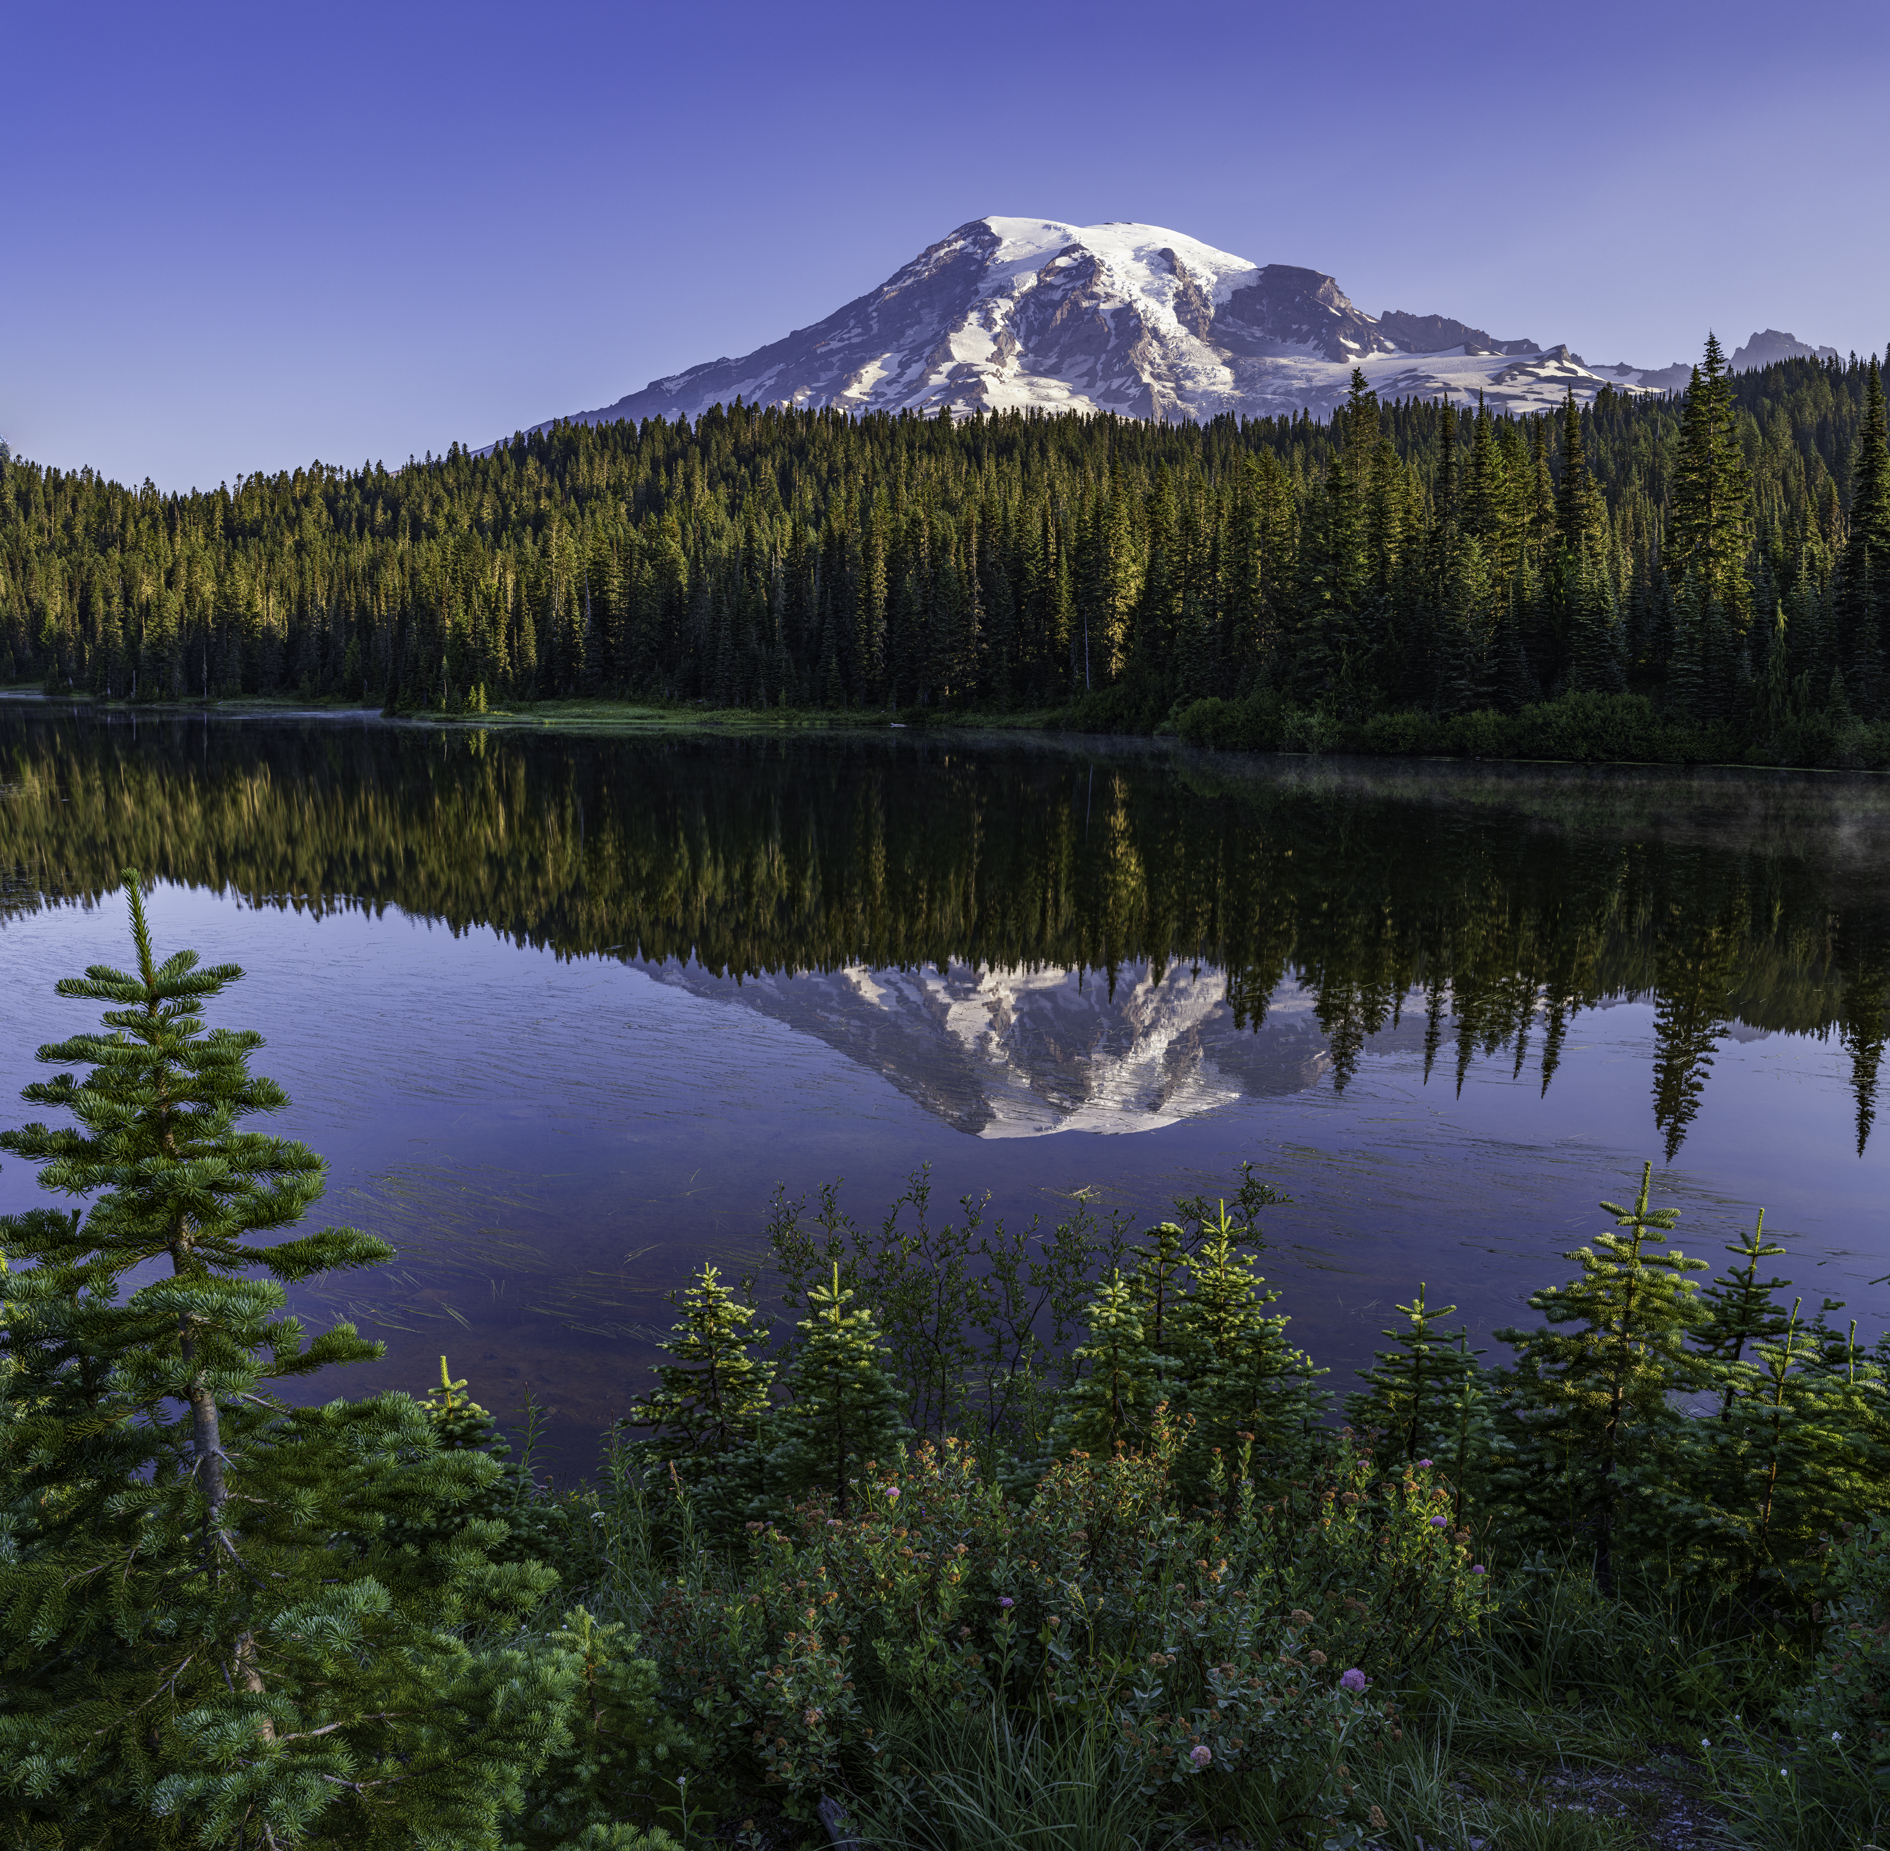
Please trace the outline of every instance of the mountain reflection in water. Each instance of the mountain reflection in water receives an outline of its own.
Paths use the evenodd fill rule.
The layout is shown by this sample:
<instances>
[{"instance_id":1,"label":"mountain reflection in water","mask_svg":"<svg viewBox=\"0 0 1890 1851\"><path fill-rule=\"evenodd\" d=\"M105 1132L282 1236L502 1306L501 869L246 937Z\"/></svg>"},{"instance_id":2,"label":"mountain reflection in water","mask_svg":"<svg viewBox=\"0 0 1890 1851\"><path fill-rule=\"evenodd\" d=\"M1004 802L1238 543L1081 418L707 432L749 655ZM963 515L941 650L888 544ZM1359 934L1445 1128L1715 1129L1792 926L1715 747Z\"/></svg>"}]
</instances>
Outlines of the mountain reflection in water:
<instances>
[{"instance_id":1,"label":"mountain reflection in water","mask_svg":"<svg viewBox=\"0 0 1890 1851\"><path fill-rule=\"evenodd\" d=\"M989 1138L1022 1137L1065 1129L1114 1134L1157 1129L1240 1098L1300 1091L1315 1084L1327 1065L1323 1039L1303 993L1273 997L1264 1023L1236 1021L1221 972L1195 967L1131 967L1114 977L1054 967L978 969L956 962L944 967L872 970L862 965L789 977L770 974L738 984L688 964L650 967L659 981L744 1005L820 1040L889 1079L898 1089L958 1131Z\"/></svg>"},{"instance_id":2,"label":"mountain reflection in water","mask_svg":"<svg viewBox=\"0 0 1890 1851\"><path fill-rule=\"evenodd\" d=\"M1605 1002L1642 997L1656 1008L1651 1114L1670 1160L1702 1105L1717 1043L1757 1031L1838 1037L1850 1061L1858 1149L1869 1140L1890 995L1889 800L1875 783L1783 775L1603 773L1206 760L1040 749L960 735L575 738L332 723L66 717L22 703L0 703L0 911L102 895L127 864L181 883L235 889L249 904L325 910L392 907L573 956L600 954L647 966L669 983L738 1000L846 1050L959 1129L988 1136L1165 1125L1229 1097L1349 1082L1368 1041L1396 1025L1420 1031L1426 1081L1499 1059L1551 1086L1572 1020Z\"/></svg>"}]
</instances>

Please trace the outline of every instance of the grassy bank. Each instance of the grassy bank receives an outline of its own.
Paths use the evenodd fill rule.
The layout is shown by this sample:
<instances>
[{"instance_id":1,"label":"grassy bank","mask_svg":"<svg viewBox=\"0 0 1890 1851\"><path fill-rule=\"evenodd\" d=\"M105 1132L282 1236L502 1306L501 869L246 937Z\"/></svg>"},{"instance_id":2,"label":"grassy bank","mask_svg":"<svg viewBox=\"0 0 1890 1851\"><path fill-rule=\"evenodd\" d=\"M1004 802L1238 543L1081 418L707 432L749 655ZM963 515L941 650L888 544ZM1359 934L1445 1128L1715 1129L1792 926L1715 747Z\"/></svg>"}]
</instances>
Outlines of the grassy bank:
<instances>
[{"instance_id":1,"label":"grassy bank","mask_svg":"<svg viewBox=\"0 0 1890 1851\"><path fill-rule=\"evenodd\" d=\"M1355 719L1295 706L1274 691L1165 706L1127 686L1098 691L1066 706L1001 712L974 708L749 707L605 698L544 700L505 707L395 710L339 697L254 697L172 702L96 701L84 692L44 697L114 712L213 714L229 717L320 714L514 730L534 729L633 734L674 731L751 734L892 729L1144 737L1231 752L1635 765L1728 765L1853 771L1890 769L1890 724L1825 713L1789 717L1762 738L1727 721L1675 719L1638 694L1573 694L1508 713L1484 710L1446 716L1408 710ZM20 684L0 692L28 697L42 692L38 684Z\"/></svg>"}]
</instances>

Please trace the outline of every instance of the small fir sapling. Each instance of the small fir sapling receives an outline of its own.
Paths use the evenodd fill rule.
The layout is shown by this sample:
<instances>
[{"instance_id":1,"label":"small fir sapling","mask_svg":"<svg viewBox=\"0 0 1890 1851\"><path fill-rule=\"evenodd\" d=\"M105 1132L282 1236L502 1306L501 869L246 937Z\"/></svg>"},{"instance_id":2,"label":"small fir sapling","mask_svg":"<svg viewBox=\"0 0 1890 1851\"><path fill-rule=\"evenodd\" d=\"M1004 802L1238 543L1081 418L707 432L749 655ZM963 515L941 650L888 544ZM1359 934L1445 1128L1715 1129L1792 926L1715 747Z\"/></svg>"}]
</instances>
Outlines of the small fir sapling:
<instances>
[{"instance_id":1,"label":"small fir sapling","mask_svg":"<svg viewBox=\"0 0 1890 1851\"><path fill-rule=\"evenodd\" d=\"M792 1357L786 1384L790 1399L769 1424L780 1436L768 1450L769 1491L799 1497L815 1491L829 1496L843 1515L849 1509L852 1483L869 1459L891 1459L910 1433L903 1412L903 1398L886 1365L885 1353L870 1309L847 1310L855 1294L841 1286L836 1262L831 1285L810 1292L810 1315L799 1323L800 1341Z\"/></svg>"},{"instance_id":2,"label":"small fir sapling","mask_svg":"<svg viewBox=\"0 0 1890 1851\"><path fill-rule=\"evenodd\" d=\"M1472 1416L1463 1399L1467 1390L1474 1396L1481 1372L1463 1330L1446 1334L1437 1327L1456 1312L1456 1306L1428 1307L1426 1285L1422 1283L1412 1303L1395 1307L1408 1320L1403 1327L1387 1327L1382 1334L1392 1339L1397 1348L1376 1353L1374 1367L1360 1372L1367 1388L1346 1398L1347 1419L1371 1437L1383 1464L1391 1464L1433 1455L1457 1464L1456 1481L1462 1483L1460 1455L1468 1443L1466 1424Z\"/></svg>"},{"instance_id":3,"label":"small fir sapling","mask_svg":"<svg viewBox=\"0 0 1890 1851\"><path fill-rule=\"evenodd\" d=\"M754 1307L739 1300L712 1265L704 1265L693 1284L671 1299L681 1314L662 1347L672 1360L656 1367L657 1387L638 1399L627 1427L653 1429L651 1439L636 1443L632 1456L660 1466L678 1463L688 1475L755 1441L767 1408L773 1366L753 1353L762 1340Z\"/></svg>"},{"instance_id":4,"label":"small fir sapling","mask_svg":"<svg viewBox=\"0 0 1890 1851\"><path fill-rule=\"evenodd\" d=\"M1132 1287L1117 1271L1099 1285L1086 1315L1087 1338L1073 1353L1082 1371L1064 1393L1052 1430L1051 1449L1053 1458L1077 1451L1101 1458L1117 1450L1134 1451L1148 1443L1173 1369L1172 1359L1158 1356L1148 1341Z\"/></svg>"},{"instance_id":5,"label":"small fir sapling","mask_svg":"<svg viewBox=\"0 0 1890 1851\"><path fill-rule=\"evenodd\" d=\"M1527 1302L1545 1319L1535 1330L1503 1329L1493 1334L1516 1348L1516 1363L1494 1374L1501 1402L1497 1428L1504 1449L1497 1489L1525 1526L1551 1541L1573 1529L1593 1545L1598 1583L1610 1593L1615 1587L1615 1556L1634 1517L1636 1493L1670 1464L1685 1420L1673 1396L1704 1384L1704 1367L1687 1343L1700 1319L1695 1284L1688 1276L1706 1263L1663 1250L1678 1211L1650 1208L1651 1161L1632 1205L1601 1203L1619 1228L1568 1254L1582 1270L1570 1284L1538 1290Z\"/></svg>"},{"instance_id":6,"label":"small fir sapling","mask_svg":"<svg viewBox=\"0 0 1890 1851\"><path fill-rule=\"evenodd\" d=\"M1186 1261L1187 1294L1176 1302L1169 1320L1169 1346L1175 1354L1175 1412L1189 1428L1176 1468L1181 1484L1198 1496L1206 1491L1217 1459L1230 1463L1244 1448L1250 1472L1263 1481L1277 1480L1306 1459L1325 1404L1316 1384L1322 1371L1286 1339L1288 1317L1268 1311L1281 1295L1258 1274L1253 1256L1238 1249L1244 1231L1222 1203Z\"/></svg>"},{"instance_id":7,"label":"small fir sapling","mask_svg":"<svg viewBox=\"0 0 1890 1851\"><path fill-rule=\"evenodd\" d=\"M739 1300L713 1266L704 1266L694 1282L671 1300L682 1313L662 1347L672 1360L656 1366L657 1385L634 1403L623 1428L649 1430L649 1437L622 1446L620 1464L656 1477L660 1493L655 1510L663 1530L700 1525L717 1534L729 1534L755 1509L771 1508L768 1494L775 1489L767 1457L773 1364L754 1354L761 1341L756 1308Z\"/></svg>"},{"instance_id":8,"label":"small fir sapling","mask_svg":"<svg viewBox=\"0 0 1890 1851\"><path fill-rule=\"evenodd\" d=\"M15 1263L0 1279L7 1376L0 1404L0 1642L7 1696L0 1710L0 1786L16 1827L35 1843L496 1846L499 1823L554 1736L576 1672L563 1654L521 1649L508 1636L553 1580L537 1565L496 1566L484 1552L499 1526L474 1523L423 1563L384 1542L396 1512L473 1500L500 1469L477 1453L441 1454L425 1413L406 1396L289 1409L271 1384L379 1353L344 1323L310 1340L285 1307L285 1286L391 1258L386 1245L348 1228L290 1234L322 1191L323 1161L303 1144L249 1129L245 1121L287 1104L280 1087L248 1070L259 1035L205 1026L204 1011L242 972L154 954L137 873L125 871L135 970L94 966L58 993L105 1004L104 1029L40 1049L41 1060L69 1070L25 1089L28 1101L71 1116L64 1128L36 1122L0 1135L0 1148L38 1164L40 1185L83 1204L0 1219L0 1243Z\"/></svg>"}]
</instances>

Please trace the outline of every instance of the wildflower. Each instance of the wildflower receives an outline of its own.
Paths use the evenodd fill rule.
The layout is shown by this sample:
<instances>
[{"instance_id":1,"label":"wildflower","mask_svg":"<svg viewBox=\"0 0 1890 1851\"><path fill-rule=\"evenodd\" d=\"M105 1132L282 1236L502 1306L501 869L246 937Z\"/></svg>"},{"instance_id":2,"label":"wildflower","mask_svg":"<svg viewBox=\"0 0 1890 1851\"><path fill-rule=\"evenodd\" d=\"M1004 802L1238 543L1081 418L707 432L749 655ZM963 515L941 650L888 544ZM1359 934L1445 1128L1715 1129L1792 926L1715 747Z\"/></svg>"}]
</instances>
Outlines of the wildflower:
<instances>
[{"instance_id":1,"label":"wildflower","mask_svg":"<svg viewBox=\"0 0 1890 1851\"><path fill-rule=\"evenodd\" d=\"M1388 1822L1382 1810L1374 1804L1370 1809L1368 1817L1368 1822L1372 1830L1381 1831L1388 1829Z\"/></svg>"},{"instance_id":2,"label":"wildflower","mask_svg":"<svg viewBox=\"0 0 1890 1851\"><path fill-rule=\"evenodd\" d=\"M1008 1596L999 1597L998 1605L1000 1609L1010 1609L1014 1604L1013 1598Z\"/></svg>"},{"instance_id":3,"label":"wildflower","mask_svg":"<svg viewBox=\"0 0 1890 1851\"><path fill-rule=\"evenodd\" d=\"M1308 1654L1310 1662L1316 1666L1323 1666L1327 1661L1326 1655L1318 1650L1314 1650Z\"/></svg>"},{"instance_id":4,"label":"wildflower","mask_svg":"<svg viewBox=\"0 0 1890 1851\"><path fill-rule=\"evenodd\" d=\"M1419 1469L1427 1469L1432 1467L1433 1461L1427 1458L1416 1462Z\"/></svg>"},{"instance_id":5,"label":"wildflower","mask_svg":"<svg viewBox=\"0 0 1890 1851\"><path fill-rule=\"evenodd\" d=\"M1339 1681L1342 1688L1354 1692L1362 1692L1367 1686L1368 1681L1361 1669L1354 1667L1343 1673Z\"/></svg>"},{"instance_id":6,"label":"wildflower","mask_svg":"<svg viewBox=\"0 0 1890 1851\"><path fill-rule=\"evenodd\" d=\"M1448 1527L1448 1518L1442 1515L1434 1515L1429 1520L1431 1527L1443 1529Z\"/></svg>"},{"instance_id":7,"label":"wildflower","mask_svg":"<svg viewBox=\"0 0 1890 1851\"><path fill-rule=\"evenodd\" d=\"M1485 1567L1480 1564L1472 1565L1470 1572L1474 1575L1484 1575L1486 1571Z\"/></svg>"},{"instance_id":8,"label":"wildflower","mask_svg":"<svg viewBox=\"0 0 1890 1851\"><path fill-rule=\"evenodd\" d=\"M900 1496L899 1486L894 1485L886 1488L886 1495L888 1499L895 1500Z\"/></svg>"},{"instance_id":9,"label":"wildflower","mask_svg":"<svg viewBox=\"0 0 1890 1851\"><path fill-rule=\"evenodd\" d=\"M1200 1744L1191 1749L1190 1760L1196 1771L1204 1770L1210 1763L1212 1759L1211 1749L1206 1744Z\"/></svg>"},{"instance_id":10,"label":"wildflower","mask_svg":"<svg viewBox=\"0 0 1890 1851\"><path fill-rule=\"evenodd\" d=\"M1701 1747L1704 1749L1710 1749L1711 1744L1709 1738L1701 1738Z\"/></svg>"},{"instance_id":11,"label":"wildflower","mask_svg":"<svg viewBox=\"0 0 1890 1851\"><path fill-rule=\"evenodd\" d=\"M1289 1623L1296 1626L1303 1626L1310 1625L1315 1617L1309 1612L1303 1609L1293 1609L1289 1615Z\"/></svg>"}]
</instances>

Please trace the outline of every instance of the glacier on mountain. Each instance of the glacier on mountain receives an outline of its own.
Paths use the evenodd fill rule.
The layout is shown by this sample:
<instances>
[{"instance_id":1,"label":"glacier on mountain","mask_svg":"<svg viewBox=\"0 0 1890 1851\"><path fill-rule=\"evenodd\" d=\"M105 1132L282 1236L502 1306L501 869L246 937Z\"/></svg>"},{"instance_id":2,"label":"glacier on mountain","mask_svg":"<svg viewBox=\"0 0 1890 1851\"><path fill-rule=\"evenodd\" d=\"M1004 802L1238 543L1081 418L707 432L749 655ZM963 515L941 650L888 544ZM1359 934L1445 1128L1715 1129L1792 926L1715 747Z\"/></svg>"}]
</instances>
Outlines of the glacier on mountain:
<instances>
[{"instance_id":1,"label":"glacier on mountain","mask_svg":"<svg viewBox=\"0 0 1890 1851\"><path fill-rule=\"evenodd\" d=\"M608 406L574 415L579 422L698 416L716 403L964 414L977 410L1099 411L1162 421L1329 412L1344 400L1355 367L1383 398L1445 398L1514 413L1551 409L1571 390L1584 403L1606 386L1634 394L1684 386L1686 369L1591 368L1567 347L1493 338L1454 318L1390 311L1378 319L1359 310L1325 273L1281 264L1259 265L1165 228L1124 222L1082 227L1041 219L995 217L971 221L920 254L885 283L821 321L739 358L722 358L658 380Z\"/></svg>"}]
</instances>

